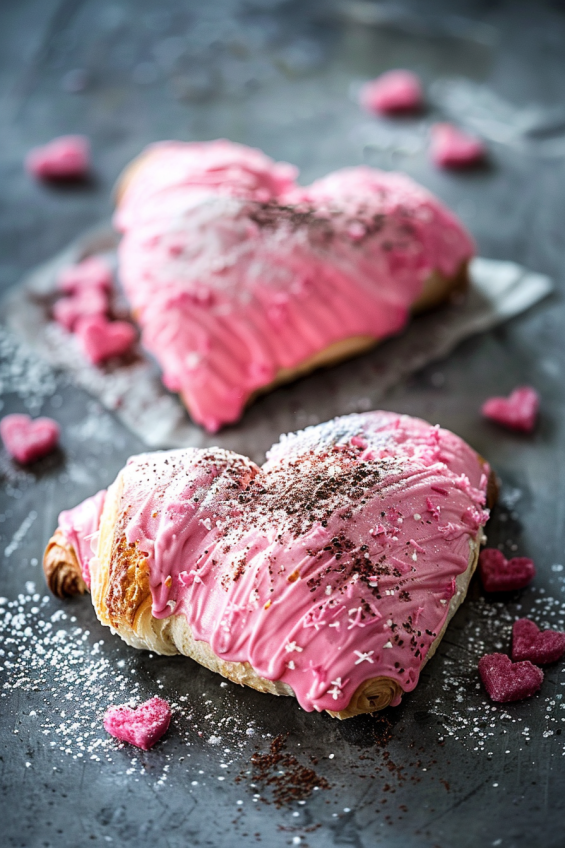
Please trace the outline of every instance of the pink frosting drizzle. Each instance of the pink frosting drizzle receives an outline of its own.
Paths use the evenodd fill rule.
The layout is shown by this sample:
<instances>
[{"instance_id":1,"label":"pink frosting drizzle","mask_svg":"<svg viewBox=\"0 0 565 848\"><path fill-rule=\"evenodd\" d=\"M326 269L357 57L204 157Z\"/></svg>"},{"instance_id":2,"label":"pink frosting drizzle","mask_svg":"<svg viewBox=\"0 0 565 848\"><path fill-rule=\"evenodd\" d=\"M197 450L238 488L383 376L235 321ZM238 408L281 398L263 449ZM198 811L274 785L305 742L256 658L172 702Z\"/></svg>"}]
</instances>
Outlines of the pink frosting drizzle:
<instances>
[{"instance_id":1,"label":"pink frosting drizzle","mask_svg":"<svg viewBox=\"0 0 565 848\"><path fill-rule=\"evenodd\" d=\"M95 495L85 500L75 508L61 512L58 518L58 524L67 540L74 548L85 583L90 589L90 563L95 554L100 520L104 505L106 490L101 490Z\"/></svg>"},{"instance_id":2,"label":"pink frosting drizzle","mask_svg":"<svg viewBox=\"0 0 565 848\"><path fill-rule=\"evenodd\" d=\"M249 662L262 677L288 682L305 710L344 709L363 680L382 675L396 679L406 692L415 688L424 658L446 619L457 576L467 569L471 540L489 516L484 507L489 466L480 467L476 453L456 435L418 419L386 412L350 415L285 437L272 448L262 469L244 457L221 449L191 449L145 454L131 458L124 473L124 524L127 540L146 553L149 562L153 615L159 619L174 614L185 615L196 639L207 641L222 660Z\"/></svg>"},{"instance_id":3,"label":"pink frosting drizzle","mask_svg":"<svg viewBox=\"0 0 565 848\"><path fill-rule=\"evenodd\" d=\"M379 338L401 331L427 277L434 269L451 276L475 252L472 240L454 215L435 198L404 175L360 167L340 170L304 189L295 183L296 169L285 163L276 163L257 150L224 141L198 143L164 142L149 149L149 157L126 189L115 218L116 227L124 233L119 252L120 277L142 330L142 343L156 356L163 370L163 380L170 390L181 392L194 419L211 431L238 419L251 394L273 381L281 369L291 369L336 341L362 334Z\"/></svg>"}]
</instances>

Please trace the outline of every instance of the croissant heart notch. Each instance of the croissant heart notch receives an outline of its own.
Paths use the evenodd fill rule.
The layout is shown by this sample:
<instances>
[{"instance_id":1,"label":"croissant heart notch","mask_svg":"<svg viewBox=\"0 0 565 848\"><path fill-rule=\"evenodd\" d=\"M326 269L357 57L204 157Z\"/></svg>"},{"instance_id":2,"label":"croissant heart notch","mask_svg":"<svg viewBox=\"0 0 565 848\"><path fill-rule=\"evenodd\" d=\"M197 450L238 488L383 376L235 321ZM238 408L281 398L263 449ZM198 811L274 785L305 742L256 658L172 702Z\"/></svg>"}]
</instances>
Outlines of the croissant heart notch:
<instances>
[{"instance_id":1,"label":"croissant heart notch","mask_svg":"<svg viewBox=\"0 0 565 848\"><path fill-rule=\"evenodd\" d=\"M476 563L490 502L490 467L456 435L417 419L385 411L345 416L285 437L271 448L262 467L239 455L219 448L174 450L133 456L109 490L60 515L59 526L45 553L44 566L49 585L61 595L88 585L98 617L133 646L167 654L183 653L234 681L274 694L294 695L306 710L326 710L342 718L400 703L402 694L415 688L422 667L435 650L452 615L463 600Z\"/></svg>"}]
</instances>

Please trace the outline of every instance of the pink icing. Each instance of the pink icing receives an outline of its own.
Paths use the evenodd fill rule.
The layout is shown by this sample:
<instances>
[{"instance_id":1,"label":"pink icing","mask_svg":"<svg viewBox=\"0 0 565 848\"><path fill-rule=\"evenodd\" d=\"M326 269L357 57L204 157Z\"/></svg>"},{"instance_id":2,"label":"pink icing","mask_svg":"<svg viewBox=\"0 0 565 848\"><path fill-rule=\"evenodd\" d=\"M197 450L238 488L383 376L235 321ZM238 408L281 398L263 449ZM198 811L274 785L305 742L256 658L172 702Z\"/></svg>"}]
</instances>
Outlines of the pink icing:
<instances>
[{"instance_id":1,"label":"pink icing","mask_svg":"<svg viewBox=\"0 0 565 848\"><path fill-rule=\"evenodd\" d=\"M103 315L93 315L84 318L77 323L75 331L81 342L86 356L93 364L97 365L113 357L123 355L132 347L137 335L134 326L128 322L122 321L108 321Z\"/></svg>"},{"instance_id":2,"label":"pink icing","mask_svg":"<svg viewBox=\"0 0 565 848\"><path fill-rule=\"evenodd\" d=\"M101 289L108 292L111 288L113 279L112 270L106 260L99 256L92 256L77 264L64 268L59 275L57 281L58 289L67 294L76 294L87 289Z\"/></svg>"},{"instance_id":3,"label":"pink icing","mask_svg":"<svg viewBox=\"0 0 565 848\"><path fill-rule=\"evenodd\" d=\"M26 168L29 173L38 178L47 180L68 179L74 179L83 177L87 174L90 167L90 147L88 139L84 136L76 135L60 136L44 146L34 148L28 154L25 161Z\"/></svg>"},{"instance_id":4,"label":"pink icing","mask_svg":"<svg viewBox=\"0 0 565 848\"><path fill-rule=\"evenodd\" d=\"M293 182L296 171L288 164L275 163L259 151L223 141L194 144L169 142L151 147L144 165L126 188L114 221L124 234L119 251L120 277L142 331L142 342L160 362L166 387L181 393L194 419L211 431L238 419L252 393L271 383L282 369L292 369L332 343L361 334L379 338L401 331L429 273L436 269L449 277L475 252L472 241L455 216L428 192L403 175L359 167L338 171L304 189Z\"/></svg>"},{"instance_id":5,"label":"pink icing","mask_svg":"<svg viewBox=\"0 0 565 848\"><path fill-rule=\"evenodd\" d=\"M464 132L451 124L445 123L433 125L432 130L431 156L436 165L446 168L462 168L472 166L483 160L486 154L485 144L479 139Z\"/></svg>"},{"instance_id":6,"label":"pink icing","mask_svg":"<svg viewBox=\"0 0 565 848\"><path fill-rule=\"evenodd\" d=\"M249 662L262 677L289 683L305 710L344 709L363 680L383 675L395 678L406 692L415 688L427 652L446 619L457 576L467 569L471 540L489 516L484 507L488 467L479 465L475 452L454 434L417 419L385 412L346 416L283 438L271 450L262 469L246 458L222 449L187 449L146 454L131 458L124 472L123 509L125 538L148 556L153 616L185 615L196 639L207 641L222 660Z\"/></svg>"},{"instance_id":7,"label":"pink icing","mask_svg":"<svg viewBox=\"0 0 565 848\"><path fill-rule=\"evenodd\" d=\"M508 398L502 397L492 397L485 402L482 407L482 415L502 425L514 430L525 432L532 432L536 424L539 407L539 396L535 389L526 386L515 389Z\"/></svg>"},{"instance_id":8,"label":"pink icing","mask_svg":"<svg viewBox=\"0 0 565 848\"><path fill-rule=\"evenodd\" d=\"M420 110L423 104L423 95L421 83L417 75L407 70L392 70L365 84L362 88L360 94L360 102L362 107L371 112L394 113Z\"/></svg>"},{"instance_id":9,"label":"pink icing","mask_svg":"<svg viewBox=\"0 0 565 848\"><path fill-rule=\"evenodd\" d=\"M60 433L59 425L52 419L44 417L33 420L26 414L10 414L0 420L0 435L9 454L19 462L23 464L31 463L51 452L58 444Z\"/></svg>"},{"instance_id":10,"label":"pink icing","mask_svg":"<svg viewBox=\"0 0 565 848\"><path fill-rule=\"evenodd\" d=\"M97 546L99 524L105 500L106 490L101 490L95 495L87 499L73 509L61 512L58 518L58 525L69 543L73 546L86 585L90 588L90 564Z\"/></svg>"},{"instance_id":11,"label":"pink icing","mask_svg":"<svg viewBox=\"0 0 565 848\"><path fill-rule=\"evenodd\" d=\"M110 706L104 715L104 727L106 731L119 740L127 742L144 750L148 750L167 732L172 714L168 702L158 697L154 697L133 709L126 705Z\"/></svg>"}]
</instances>

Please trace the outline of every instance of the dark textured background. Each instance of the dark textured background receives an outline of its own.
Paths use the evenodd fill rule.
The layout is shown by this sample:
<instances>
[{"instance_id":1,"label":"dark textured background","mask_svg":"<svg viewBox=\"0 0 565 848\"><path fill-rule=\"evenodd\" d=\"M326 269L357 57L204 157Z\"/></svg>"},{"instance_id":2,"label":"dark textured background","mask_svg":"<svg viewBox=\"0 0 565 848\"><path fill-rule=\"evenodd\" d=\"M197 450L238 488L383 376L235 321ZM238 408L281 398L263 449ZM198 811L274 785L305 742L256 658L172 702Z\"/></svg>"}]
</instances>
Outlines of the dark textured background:
<instances>
[{"instance_id":1,"label":"dark textured background","mask_svg":"<svg viewBox=\"0 0 565 848\"><path fill-rule=\"evenodd\" d=\"M564 415L563 276L565 201L565 3L511 2L332 3L328 2L124 0L4 0L0 8L0 287L7 288L86 228L111 214L110 191L120 169L148 142L164 138L203 139L222 136L264 148L271 156L298 163L305 181L336 167L363 162L405 169L451 204L474 232L482 255L515 260L554 277L559 293L510 325L463 344L449 360L426 369L387 398L386 407L435 420L459 433L491 461L503 481L503 501L489 526L489 542L534 558L539 572L533 587L497 606L475 584L415 693L388 714L393 738L382 748L374 733L383 724L368 716L343 723L302 712L295 703L221 685L219 679L185 659L150 659L106 638L105 656L141 679L141 693L185 694L197 718L179 715L166 741L141 758L143 774L127 775L134 752L110 746L111 755L99 763L51 745L38 724L71 700L81 708L80 691L48 679L12 688L8 664L0 703L2 728L0 845L13 846L229 846L233 844L481 847L564 846L565 772L560 728L560 666L549 668L540 696L493 713L493 736L483 751L476 741L490 709L477 685L476 658L508 638L510 618L537 610L538 621L563 601L564 517ZM42 585L37 560L61 510L110 482L128 455L143 447L85 395L59 378L42 392L18 386L7 347L1 411L42 410L63 425L62 453L23 473L1 456L2 502L0 509L1 594L12 601L29 579ZM414 68L428 85L440 76L462 76L482 84L516 107L539 106L541 117L527 143L490 142L490 167L465 175L436 172L422 149L411 154L364 145L348 128L363 122L350 95L351 86L394 65ZM254 801L249 781L235 782L255 749L280 732L289 732L288 749L327 778L332 787L291 808ZM22 158L30 147L67 132L85 132L92 139L95 176L88 185L56 188L36 184L23 173ZM520 382L535 385L542 395L541 423L532 437L514 436L480 420L478 409L487 395L507 392ZM313 413L323 420L327 393L345 371L339 368L265 397L247 415L255 422L283 403L302 427ZM217 782L222 751L206 742L222 715L258 723L255 738L234 731L224 782ZM86 600L69 606L90 645L106 636ZM480 726L462 722L451 737L445 727L469 705L481 716ZM202 697L214 701L215 719L208 718ZM28 533L13 537L33 510ZM68 607L50 599L47 614Z\"/></svg>"}]
</instances>

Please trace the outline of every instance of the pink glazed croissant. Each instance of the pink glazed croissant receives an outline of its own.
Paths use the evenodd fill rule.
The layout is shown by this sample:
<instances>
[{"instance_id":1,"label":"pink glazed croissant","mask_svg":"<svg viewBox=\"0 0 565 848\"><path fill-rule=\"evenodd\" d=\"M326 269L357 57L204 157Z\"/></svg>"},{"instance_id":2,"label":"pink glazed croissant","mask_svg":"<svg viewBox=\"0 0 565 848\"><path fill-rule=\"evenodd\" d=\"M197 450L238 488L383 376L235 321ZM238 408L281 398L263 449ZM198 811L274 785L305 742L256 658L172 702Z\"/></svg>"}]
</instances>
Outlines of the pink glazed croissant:
<instances>
[{"instance_id":1,"label":"pink glazed croissant","mask_svg":"<svg viewBox=\"0 0 565 848\"><path fill-rule=\"evenodd\" d=\"M398 704L403 693L415 688L423 665L433 655L449 621L464 598L475 567L494 490L490 468L459 436L424 421L387 412L348 415L285 437L271 449L262 468L242 456L219 448L174 450L133 456L110 488L59 516L59 526L45 552L44 567L50 587L61 595L89 589L100 622L111 627L130 645L164 654L184 654L235 682L278 695L294 695L305 710L326 710L340 719Z\"/></svg>"},{"instance_id":2,"label":"pink glazed croissant","mask_svg":"<svg viewBox=\"0 0 565 848\"><path fill-rule=\"evenodd\" d=\"M143 344L158 359L167 388L179 393L192 418L211 432L239 418L246 404L259 393L317 368L357 354L404 327L411 313L435 306L467 283L467 264L474 252L472 240L456 217L428 192L403 175L359 166L337 171L305 188L295 184L296 168L273 161L260 151L225 141L195 143L165 142L151 146L124 172L119 185L115 225L124 234L119 249L119 275L141 330Z\"/></svg>"}]
</instances>

